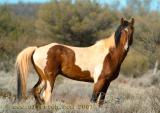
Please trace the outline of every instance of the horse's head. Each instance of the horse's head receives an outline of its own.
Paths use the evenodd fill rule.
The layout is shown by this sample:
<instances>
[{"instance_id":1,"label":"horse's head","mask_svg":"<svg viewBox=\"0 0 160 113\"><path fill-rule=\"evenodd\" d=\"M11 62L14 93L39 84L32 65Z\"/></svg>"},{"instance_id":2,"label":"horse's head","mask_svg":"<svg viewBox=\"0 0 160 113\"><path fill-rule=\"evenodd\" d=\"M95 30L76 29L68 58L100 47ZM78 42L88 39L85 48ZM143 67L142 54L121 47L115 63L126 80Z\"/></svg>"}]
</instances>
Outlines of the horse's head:
<instances>
[{"instance_id":1,"label":"horse's head","mask_svg":"<svg viewBox=\"0 0 160 113\"><path fill-rule=\"evenodd\" d=\"M120 24L115 33L115 42L117 47L120 43L124 46L125 51L126 50L128 50L128 47L132 44L133 40L134 26L134 19L132 18L130 22L126 20L125 21L122 17L120 23Z\"/></svg>"}]
</instances>

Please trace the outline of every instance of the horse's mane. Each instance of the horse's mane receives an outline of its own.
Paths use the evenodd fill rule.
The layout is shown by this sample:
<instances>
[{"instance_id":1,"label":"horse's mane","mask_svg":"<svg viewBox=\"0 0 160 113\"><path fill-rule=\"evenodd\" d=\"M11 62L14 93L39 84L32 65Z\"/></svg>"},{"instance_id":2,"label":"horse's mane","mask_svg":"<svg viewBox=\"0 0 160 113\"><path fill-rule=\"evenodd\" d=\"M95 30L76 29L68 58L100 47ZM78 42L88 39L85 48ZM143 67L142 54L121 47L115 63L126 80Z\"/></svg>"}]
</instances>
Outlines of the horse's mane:
<instances>
[{"instance_id":1,"label":"horse's mane","mask_svg":"<svg viewBox=\"0 0 160 113\"><path fill-rule=\"evenodd\" d=\"M121 32L122 29L126 28L129 24L129 22L125 20L124 19L124 23L120 25L119 26L115 32L115 42L116 46L117 46L120 40Z\"/></svg>"}]
</instances>

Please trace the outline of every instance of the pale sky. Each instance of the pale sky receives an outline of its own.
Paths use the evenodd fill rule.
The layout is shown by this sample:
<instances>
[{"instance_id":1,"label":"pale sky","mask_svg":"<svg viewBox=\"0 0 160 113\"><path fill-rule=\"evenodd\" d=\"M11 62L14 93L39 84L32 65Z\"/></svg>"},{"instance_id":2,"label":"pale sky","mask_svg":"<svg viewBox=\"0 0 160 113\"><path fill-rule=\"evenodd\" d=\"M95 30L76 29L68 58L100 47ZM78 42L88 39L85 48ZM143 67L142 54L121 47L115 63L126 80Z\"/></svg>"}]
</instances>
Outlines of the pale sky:
<instances>
[{"instance_id":1,"label":"pale sky","mask_svg":"<svg viewBox=\"0 0 160 113\"><path fill-rule=\"evenodd\" d=\"M21 2L24 3L43 3L51 1L49 0L0 0L0 4L11 3L15 3L13 4ZM120 1L120 5L125 6L126 4L126 0L96 0L101 4L102 4L106 3L111 4L115 1ZM158 2L159 1L160 4L160 0L156 0L152 0L152 9L157 9L155 8L159 5Z\"/></svg>"}]
</instances>

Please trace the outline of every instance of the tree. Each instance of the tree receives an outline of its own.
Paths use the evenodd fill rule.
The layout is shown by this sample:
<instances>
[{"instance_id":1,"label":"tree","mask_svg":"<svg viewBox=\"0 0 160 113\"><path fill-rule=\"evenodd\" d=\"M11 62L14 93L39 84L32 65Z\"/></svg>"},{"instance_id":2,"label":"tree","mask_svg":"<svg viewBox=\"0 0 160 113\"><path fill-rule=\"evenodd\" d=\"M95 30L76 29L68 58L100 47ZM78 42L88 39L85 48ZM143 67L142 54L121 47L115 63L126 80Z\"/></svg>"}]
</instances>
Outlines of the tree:
<instances>
[{"instance_id":1,"label":"tree","mask_svg":"<svg viewBox=\"0 0 160 113\"><path fill-rule=\"evenodd\" d=\"M12 17L11 12L10 12L8 7L6 6L1 6L0 9L0 15L1 13L0 20L0 38L3 38L7 37L12 34L16 31L16 27L15 22Z\"/></svg>"},{"instance_id":2,"label":"tree","mask_svg":"<svg viewBox=\"0 0 160 113\"><path fill-rule=\"evenodd\" d=\"M98 38L102 38L106 37L109 33L109 29L113 28L114 21L116 18L115 16L111 15L109 11L110 11L108 7L103 7L95 1L87 0L84 1L80 0L76 0L74 4L71 0L55 0L50 3L46 4L41 7L39 12L38 15L39 18L36 22L36 26L38 34L42 37L47 37L52 39L57 42L61 41L60 42L72 44L78 46L88 46L93 44Z\"/></svg>"}]
</instances>

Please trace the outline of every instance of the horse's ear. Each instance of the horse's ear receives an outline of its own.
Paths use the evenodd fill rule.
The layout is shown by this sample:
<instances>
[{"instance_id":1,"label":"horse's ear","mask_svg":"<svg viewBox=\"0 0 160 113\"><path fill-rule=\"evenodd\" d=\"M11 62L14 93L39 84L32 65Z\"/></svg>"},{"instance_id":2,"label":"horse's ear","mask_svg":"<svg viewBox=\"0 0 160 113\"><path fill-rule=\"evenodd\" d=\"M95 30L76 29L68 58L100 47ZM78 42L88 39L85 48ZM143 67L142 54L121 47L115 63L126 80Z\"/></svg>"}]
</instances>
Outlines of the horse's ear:
<instances>
[{"instance_id":1,"label":"horse's ear","mask_svg":"<svg viewBox=\"0 0 160 113\"><path fill-rule=\"evenodd\" d=\"M131 20L131 23L133 26L135 21L133 17Z\"/></svg>"},{"instance_id":2,"label":"horse's ear","mask_svg":"<svg viewBox=\"0 0 160 113\"><path fill-rule=\"evenodd\" d=\"M120 24L122 25L124 22L124 18L121 18Z\"/></svg>"}]
</instances>

